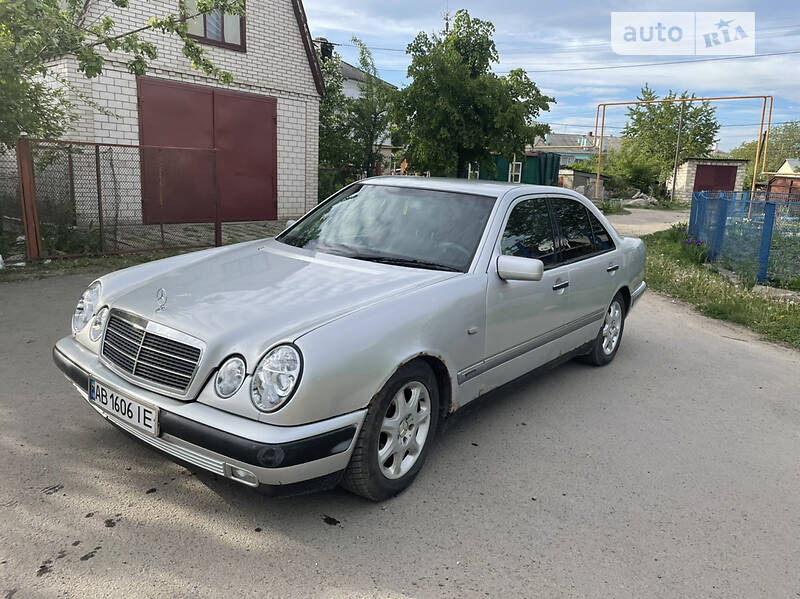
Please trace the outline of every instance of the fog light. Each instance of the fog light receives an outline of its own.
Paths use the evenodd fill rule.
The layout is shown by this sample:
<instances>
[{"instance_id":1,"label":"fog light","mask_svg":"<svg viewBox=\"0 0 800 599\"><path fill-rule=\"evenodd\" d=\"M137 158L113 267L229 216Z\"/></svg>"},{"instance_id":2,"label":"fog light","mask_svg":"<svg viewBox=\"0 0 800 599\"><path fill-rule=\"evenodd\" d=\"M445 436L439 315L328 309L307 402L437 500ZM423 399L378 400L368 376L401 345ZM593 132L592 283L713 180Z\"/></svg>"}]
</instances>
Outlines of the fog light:
<instances>
[{"instance_id":1,"label":"fog light","mask_svg":"<svg viewBox=\"0 0 800 599\"><path fill-rule=\"evenodd\" d=\"M226 464L227 476L230 478L249 486L258 487L258 478L251 472L239 467Z\"/></svg>"}]
</instances>

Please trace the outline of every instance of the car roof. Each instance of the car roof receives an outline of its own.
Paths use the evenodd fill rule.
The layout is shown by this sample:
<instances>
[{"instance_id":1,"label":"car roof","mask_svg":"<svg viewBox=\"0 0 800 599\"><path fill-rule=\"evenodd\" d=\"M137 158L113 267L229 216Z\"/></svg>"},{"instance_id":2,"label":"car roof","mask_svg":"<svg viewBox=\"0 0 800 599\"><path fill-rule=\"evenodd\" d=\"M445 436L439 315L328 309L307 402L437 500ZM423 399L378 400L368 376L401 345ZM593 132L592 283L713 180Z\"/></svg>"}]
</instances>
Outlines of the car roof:
<instances>
[{"instance_id":1,"label":"car roof","mask_svg":"<svg viewBox=\"0 0 800 599\"><path fill-rule=\"evenodd\" d=\"M531 193L537 193L552 192L553 190L564 191L564 188L548 186L510 183L492 181L410 176L382 176L365 179L358 182L362 184L379 185L453 192L494 197L499 197L512 190L519 190Z\"/></svg>"}]
</instances>

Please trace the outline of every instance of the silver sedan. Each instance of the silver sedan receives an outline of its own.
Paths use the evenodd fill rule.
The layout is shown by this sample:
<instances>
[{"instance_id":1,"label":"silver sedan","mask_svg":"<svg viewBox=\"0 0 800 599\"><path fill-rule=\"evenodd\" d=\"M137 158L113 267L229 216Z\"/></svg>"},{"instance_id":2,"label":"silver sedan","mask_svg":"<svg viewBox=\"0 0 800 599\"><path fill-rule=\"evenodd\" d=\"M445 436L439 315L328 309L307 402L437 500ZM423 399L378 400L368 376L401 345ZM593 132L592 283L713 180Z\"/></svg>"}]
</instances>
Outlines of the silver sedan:
<instances>
[{"instance_id":1,"label":"silver sedan","mask_svg":"<svg viewBox=\"0 0 800 599\"><path fill-rule=\"evenodd\" d=\"M626 317L644 290L645 249L640 239L619 236L593 204L578 194L562 188L403 177L362 180L333 196L275 238L182 255L112 273L95 281L81 296L72 319L72 333L54 346L54 360L94 411L121 429L174 458L264 491L284 494L306 492L339 484L365 497L379 501L403 491L416 477L445 418L468 402L532 370L574 357L600 367L614 359L622 339Z\"/></svg>"}]
</instances>

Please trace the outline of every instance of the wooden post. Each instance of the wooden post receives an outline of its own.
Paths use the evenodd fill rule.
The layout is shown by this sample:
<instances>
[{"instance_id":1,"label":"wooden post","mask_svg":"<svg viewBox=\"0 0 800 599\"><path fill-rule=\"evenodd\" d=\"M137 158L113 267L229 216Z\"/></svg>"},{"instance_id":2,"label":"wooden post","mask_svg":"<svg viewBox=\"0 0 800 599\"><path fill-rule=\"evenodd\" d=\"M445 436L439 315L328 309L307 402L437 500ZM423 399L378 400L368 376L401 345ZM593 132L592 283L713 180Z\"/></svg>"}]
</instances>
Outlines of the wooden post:
<instances>
[{"instance_id":1,"label":"wooden post","mask_svg":"<svg viewBox=\"0 0 800 599\"><path fill-rule=\"evenodd\" d=\"M35 184L34 169L30 141L25 138L20 138L17 142L16 149L21 201L22 214L26 245L27 260L35 260L41 258L41 242L38 217Z\"/></svg>"}]
</instances>

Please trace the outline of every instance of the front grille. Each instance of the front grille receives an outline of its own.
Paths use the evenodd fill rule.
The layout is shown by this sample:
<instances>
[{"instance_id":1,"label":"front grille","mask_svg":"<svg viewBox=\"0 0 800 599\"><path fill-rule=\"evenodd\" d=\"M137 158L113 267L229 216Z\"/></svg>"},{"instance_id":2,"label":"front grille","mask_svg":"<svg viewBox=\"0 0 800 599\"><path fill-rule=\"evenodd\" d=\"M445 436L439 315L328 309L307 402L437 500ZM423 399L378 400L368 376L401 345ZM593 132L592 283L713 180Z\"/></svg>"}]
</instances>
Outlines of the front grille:
<instances>
[{"instance_id":1,"label":"front grille","mask_svg":"<svg viewBox=\"0 0 800 599\"><path fill-rule=\"evenodd\" d=\"M202 352L202 348L175 340L149 330L148 322L118 310L112 310L106 328L101 355L118 368L136 378L185 393L194 377ZM176 332L176 336L182 336Z\"/></svg>"}]
</instances>

